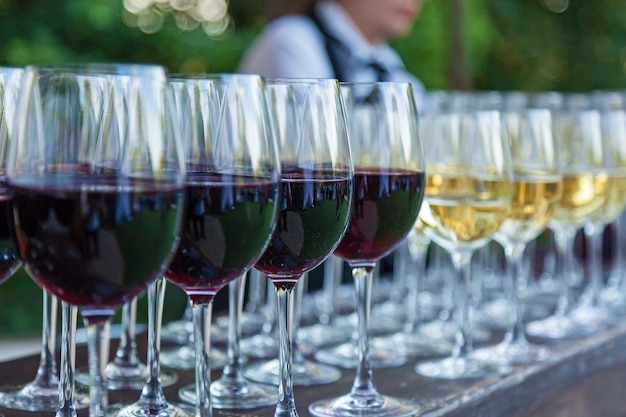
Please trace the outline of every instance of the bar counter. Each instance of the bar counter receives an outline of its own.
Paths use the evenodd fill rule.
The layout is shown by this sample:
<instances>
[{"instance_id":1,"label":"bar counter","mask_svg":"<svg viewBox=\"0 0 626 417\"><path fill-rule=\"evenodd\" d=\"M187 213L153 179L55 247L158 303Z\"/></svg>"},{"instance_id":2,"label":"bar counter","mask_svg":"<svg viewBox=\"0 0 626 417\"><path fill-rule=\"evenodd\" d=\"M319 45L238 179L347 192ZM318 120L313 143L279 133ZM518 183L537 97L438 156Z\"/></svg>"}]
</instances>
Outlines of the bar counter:
<instances>
[{"instance_id":1,"label":"bar counter","mask_svg":"<svg viewBox=\"0 0 626 417\"><path fill-rule=\"evenodd\" d=\"M411 360L402 367L373 370L378 391L389 395L410 398L421 404L419 415L425 416L538 417L548 416L593 417L626 416L626 322L594 336L575 340L554 342L549 344L559 355L554 361L530 366L516 367L510 374L482 379L453 381L429 379L417 375L413 370L416 360ZM354 370L343 370L342 378L336 383L312 387L295 387L296 405L301 416L309 415L307 408L310 403L323 398L332 397L349 392L354 376ZM40 356L34 355L0 364L0 385L27 383L33 378ZM273 407L259 409L245 410L214 410L214 416L273 416ZM193 371L178 371L179 379L175 385L165 388L166 397L172 402L177 402L177 392L180 387L193 381ZM136 391L110 391L110 404L135 401L140 393ZM0 408L0 412L7 417L53 415L49 413L20 412ZM86 348L80 345L77 352L77 362L80 367L86 364ZM140 346L140 357L145 358L145 337L138 335ZM88 416L88 410L79 410L79 416ZM212 374L213 379L219 378L220 370ZM111 352L117 345L117 341L112 341Z\"/></svg>"}]
</instances>

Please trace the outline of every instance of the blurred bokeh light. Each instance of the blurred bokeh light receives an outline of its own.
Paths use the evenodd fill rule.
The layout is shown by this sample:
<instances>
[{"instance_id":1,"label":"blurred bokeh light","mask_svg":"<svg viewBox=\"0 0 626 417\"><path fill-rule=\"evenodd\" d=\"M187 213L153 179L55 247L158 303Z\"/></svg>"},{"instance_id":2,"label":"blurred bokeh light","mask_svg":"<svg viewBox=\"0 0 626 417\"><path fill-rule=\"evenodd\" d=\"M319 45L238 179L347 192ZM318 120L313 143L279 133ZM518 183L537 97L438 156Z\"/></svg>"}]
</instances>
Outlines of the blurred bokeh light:
<instances>
[{"instance_id":1,"label":"blurred bokeh light","mask_svg":"<svg viewBox=\"0 0 626 417\"><path fill-rule=\"evenodd\" d=\"M123 0L124 7L123 22L130 27L135 27L148 34L158 32L163 26L165 19L172 16L177 26L181 29L187 31L193 30L200 26L209 37L218 37L225 33L233 21L228 13L228 5L226 0Z\"/></svg>"}]
</instances>

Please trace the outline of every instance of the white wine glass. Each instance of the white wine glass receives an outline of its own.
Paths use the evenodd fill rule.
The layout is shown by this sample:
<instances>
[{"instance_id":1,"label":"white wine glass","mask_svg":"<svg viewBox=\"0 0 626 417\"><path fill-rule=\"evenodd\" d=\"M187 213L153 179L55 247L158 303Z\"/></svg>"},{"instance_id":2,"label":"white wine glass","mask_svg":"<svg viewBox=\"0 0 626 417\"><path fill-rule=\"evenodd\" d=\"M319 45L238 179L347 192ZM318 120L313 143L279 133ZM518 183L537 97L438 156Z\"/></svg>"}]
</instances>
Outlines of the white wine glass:
<instances>
[{"instance_id":1,"label":"white wine glass","mask_svg":"<svg viewBox=\"0 0 626 417\"><path fill-rule=\"evenodd\" d=\"M607 324L600 321L588 320L582 315L575 315L576 299L576 287L581 272L576 270L578 263L574 250L574 243L577 232L603 211L606 198L606 189L607 171L605 165L605 151L603 145L600 112L592 109L560 110L554 113L554 133L559 151L558 155L563 177L563 194L548 225L553 232L557 249L557 271L560 288L557 309L552 315L546 318L529 322L526 327L527 333L532 336L549 339L563 339L588 336L606 328Z\"/></svg>"},{"instance_id":2,"label":"white wine glass","mask_svg":"<svg viewBox=\"0 0 626 417\"><path fill-rule=\"evenodd\" d=\"M526 246L545 230L561 198L563 188L557 147L552 134L552 117L549 109L530 109L522 111L508 112L503 114L506 134L510 144L513 163L513 201L509 214L492 238L504 247L507 269L504 279L510 282L505 287L510 289L513 319L507 329L502 341L497 345L480 349L475 352L476 357L489 361L512 365L528 364L554 359L555 355L550 348L530 343L526 337L524 317L525 306L524 302L529 290L528 278L524 274L523 257Z\"/></svg>"},{"instance_id":3,"label":"white wine glass","mask_svg":"<svg viewBox=\"0 0 626 417\"><path fill-rule=\"evenodd\" d=\"M500 113L495 111L441 113L431 116L437 119L432 123L429 139L425 144L426 172L427 172L425 202L420 215L426 236L449 252L456 275L456 309L454 313L458 323L457 342L451 356L443 359L417 362L414 371L423 376L442 379L478 378L508 372L510 368L503 366L494 366L475 357L474 353L471 316L469 312L471 261L474 252L487 244L508 216L512 200L512 165L509 144L503 134Z\"/></svg>"}]
</instances>

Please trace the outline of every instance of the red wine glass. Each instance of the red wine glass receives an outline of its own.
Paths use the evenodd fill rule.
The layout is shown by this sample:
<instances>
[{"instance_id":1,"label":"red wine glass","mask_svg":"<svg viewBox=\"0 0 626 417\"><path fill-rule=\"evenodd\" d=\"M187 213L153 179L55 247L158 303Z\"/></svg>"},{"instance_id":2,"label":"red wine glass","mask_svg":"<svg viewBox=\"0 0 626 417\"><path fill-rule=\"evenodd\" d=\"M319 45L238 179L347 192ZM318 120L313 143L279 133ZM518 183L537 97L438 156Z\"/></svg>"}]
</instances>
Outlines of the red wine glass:
<instances>
[{"instance_id":1,"label":"red wine glass","mask_svg":"<svg viewBox=\"0 0 626 417\"><path fill-rule=\"evenodd\" d=\"M186 150L185 156L188 174L185 190L186 196L181 242L172 262L165 273L168 280L181 287L189 297L192 305L196 367L196 382L180 389L179 396L183 401L196 403L196 416L211 416L212 402L223 408L240 406L247 407L257 401L262 388L245 382L239 368L239 359L229 362L224 373L232 384L224 396L211 386L209 375L210 333L206 331L210 323L214 296L225 286L247 272L254 264L265 249L275 225L278 206L280 167L277 148L268 111L264 79L255 75L222 74L218 75L179 75L172 77L170 84L177 101Z\"/></svg>"},{"instance_id":2,"label":"red wine glass","mask_svg":"<svg viewBox=\"0 0 626 417\"><path fill-rule=\"evenodd\" d=\"M337 80L272 80L271 101L277 114L295 114L299 127L297 136L281 135L280 154L282 170L280 212L277 224L269 245L254 267L267 275L275 286L279 345L279 369L278 402L274 413L276 417L298 416L293 391L292 354L293 289L300 278L328 258L343 236L348 222L352 196L352 164L345 122L345 114ZM277 118L275 128L279 131L286 127L283 123L290 118Z\"/></svg>"},{"instance_id":3,"label":"red wine glass","mask_svg":"<svg viewBox=\"0 0 626 417\"><path fill-rule=\"evenodd\" d=\"M299 279L296 289L294 303L294 313L291 325L293 337L291 349L292 353L291 374L293 386L310 386L326 384L337 381L341 376L341 371L335 367L306 358L301 344L299 328L302 317L302 306L305 289L307 286L306 273ZM277 130L277 134L282 150L289 150L294 137L298 137L305 133L300 132L299 114L302 109L298 107L295 95L303 92L293 92L291 98L289 94L293 87L282 81L268 80L268 88L272 113ZM251 380L267 384L278 385L280 380L280 359L274 355L273 359L248 365L245 370L245 376Z\"/></svg>"},{"instance_id":4,"label":"red wine glass","mask_svg":"<svg viewBox=\"0 0 626 417\"><path fill-rule=\"evenodd\" d=\"M347 231L334 253L348 262L352 269L357 302L359 362L351 391L347 394L334 398L317 401L309 406L310 413L316 416L356 416L360 415L379 416L407 416L416 414L420 406L411 400L391 397L379 393L375 387L370 359L370 330L369 325L373 272L377 262L403 242L415 223L422 201L424 189L424 169L416 106L412 90L408 83L342 83L342 94L346 108L354 166L353 204Z\"/></svg>"},{"instance_id":5,"label":"red wine glass","mask_svg":"<svg viewBox=\"0 0 626 417\"><path fill-rule=\"evenodd\" d=\"M172 104L167 93L166 71L161 66L114 64L104 66L87 64L71 67L26 67L18 103L14 137L10 144L7 168L7 180L14 193L14 208L17 243L26 269L37 283L63 301L78 307L87 326L90 373L90 416L106 416L108 403L106 379L101 366L101 333L119 306L135 297L162 273L179 239L184 168L182 161L182 145L169 108ZM93 129L76 129L84 120L102 114L116 90L107 74L122 74L129 76L126 106L128 124L123 139L104 135L96 141L90 140L103 126ZM89 101L79 86L86 83L93 87L88 93L103 94Z\"/></svg>"}]
</instances>

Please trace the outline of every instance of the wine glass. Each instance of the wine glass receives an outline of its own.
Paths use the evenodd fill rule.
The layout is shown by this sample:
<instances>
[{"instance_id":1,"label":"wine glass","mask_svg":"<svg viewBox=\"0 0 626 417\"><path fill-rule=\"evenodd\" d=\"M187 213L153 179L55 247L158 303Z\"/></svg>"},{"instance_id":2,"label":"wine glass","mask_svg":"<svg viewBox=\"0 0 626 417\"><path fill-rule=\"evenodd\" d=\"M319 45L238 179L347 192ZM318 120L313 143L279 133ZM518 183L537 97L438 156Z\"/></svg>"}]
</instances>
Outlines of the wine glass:
<instances>
[{"instance_id":1,"label":"wine glass","mask_svg":"<svg viewBox=\"0 0 626 417\"><path fill-rule=\"evenodd\" d=\"M606 154L603 148L600 115L599 111L590 109L561 110L554 113L554 135L560 150L558 155L563 177L563 195L548 226L553 230L557 249L557 272L561 287L556 311L549 317L529 322L525 331L530 335L542 338L557 339L588 336L606 328L606 323L595 320L588 320L583 316L575 315L575 289L577 278L576 261L574 250L574 240L578 230L605 210L606 190L607 171L605 165Z\"/></svg>"},{"instance_id":2,"label":"wine glass","mask_svg":"<svg viewBox=\"0 0 626 417\"><path fill-rule=\"evenodd\" d=\"M291 372L292 384L310 386L334 382L341 377L341 373L337 368L308 359L303 353L299 330L303 312L302 306L304 302L304 292L307 285L308 273L305 272L299 279L295 288L294 313L291 324L293 337L291 349L292 353ZM294 138L306 134L298 130L303 127L299 124L299 112L303 110L298 107L298 103L289 102L298 98L291 96L293 88L287 83L280 81L268 80L268 94L277 136L281 150L290 149ZM262 383L278 385L280 378L280 358L274 358L268 361L259 362L246 366L245 375L248 379Z\"/></svg>"},{"instance_id":3,"label":"wine glass","mask_svg":"<svg viewBox=\"0 0 626 417\"><path fill-rule=\"evenodd\" d=\"M451 356L443 359L418 362L414 369L417 373L428 377L444 379L475 378L508 372L510 367L484 362L473 355L472 324L469 312L469 291L471 268L471 259L474 252L488 243L493 235L508 216L512 200L512 166L509 144L502 132L500 112L491 110L434 114L428 141L424 143L427 163L426 197L419 219L424 223L424 233L432 240L449 252L456 275L457 307L455 313L458 325L456 346Z\"/></svg>"},{"instance_id":4,"label":"wine glass","mask_svg":"<svg viewBox=\"0 0 626 417\"><path fill-rule=\"evenodd\" d=\"M13 241L12 195L10 190L6 185L5 171L6 163L6 151L8 146L10 126L13 120L15 105L19 82L22 72L22 68L6 67L0 67L0 200L2 219L0 226L0 282L6 281L20 266L21 262ZM7 390L3 389L0 393L0 406L8 407ZM4 417L1 413L0 417Z\"/></svg>"},{"instance_id":5,"label":"wine glass","mask_svg":"<svg viewBox=\"0 0 626 417\"><path fill-rule=\"evenodd\" d=\"M601 209L594 212L583 227L586 238L589 282L579 298L578 304L571 313L577 321L582 321L587 325L595 325L599 327L606 327L615 323L616 319L609 308L610 304L601 296L604 284L603 251L603 238L606 227L610 224L616 222L626 207L626 197L620 193L625 189L626 179L626 112L622 109L610 108L600 110L600 119L602 142L605 156L603 160L606 171L606 177L599 176L595 186L603 191L605 198ZM611 99L607 92L606 100Z\"/></svg>"},{"instance_id":6,"label":"wine glass","mask_svg":"<svg viewBox=\"0 0 626 417\"><path fill-rule=\"evenodd\" d=\"M417 413L419 405L411 400L392 397L378 393L374 383L370 361L370 334L369 321L373 271L378 261L402 243L414 225L422 202L424 187L424 167L421 141L419 133L417 113L412 90L408 83L342 83L342 94L346 107L351 146L355 168L352 209L348 228L344 237L334 253L351 265L355 286L358 327L359 362L351 392L336 398L320 400L308 406L310 413L317 416L410 416Z\"/></svg>"},{"instance_id":7,"label":"wine glass","mask_svg":"<svg viewBox=\"0 0 626 417\"><path fill-rule=\"evenodd\" d=\"M300 278L328 258L340 241L348 224L352 192L352 165L342 102L337 81L328 79L312 80L293 80L272 80L273 88L269 90L274 111L280 114L295 114L299 125L298 134L294 136L278 134L284 141L279 145L282 170L280 213L277 224L269 245L255 267L267 275L275 287L279 344L279 370L278 401L274 416L298 416L293 392L292 351L293 289ZM276 123L276 129L285 128L280 123Z\"/></svg>"},{"instance_id":8,"label":"wine glass","mask_svg":"<svg viewBox=\"0 0 626 417\"><path fill-rule=\"evenodd\" d=\"M275 225L278 206L280 166L267 105L264 80L260 76L225 74L213 77L200 75L178 75L172 78L170 83L177 101L186 146L185 159L188 171L182 239L175 256L165 273L168 280L180 286L188 295L192 305L196 367L196 383L182 388L178 394L183 401L195 401L197 416L210 416L213 398L224 406L235 406L235 402L218 396L210 387L209 360L210 334L205 331L210 322L213 299L219 290L247 272L265 249ZM236 359L226 373L233 385L226 394L240 396L242 406L246 406L246 396L260 394L247 384L238 370L239 363ZM217 110L218 118L210 115ZM249 396L249 402L257 400Z\"/></svg>"},{"instance_id":9,"label":"wine glass","mask_svg":"<svg viewBox=\"0 0 626 417\"><path fill-rule=\"evenodd\" d=\"M549 348L531 343L527 340L525 333L524 312L525 307L523 302L528 286L522 263L526 246L543 232L554 212L562 194L562 178L559 167L558 150L553 138L551 112L547 109L529 109L525 111L503 113L505 129L510 145L513 164L513 201L509 214L494 235L494 239L504 247L508 272L504 278L512 281L508 286L511 290L512 311L514 319L508 327L502 341L494 346L480 349L475 352L476 358L513 365L533 363L551 359L555 356Z\"/></svg>"},{"instance_id":10,"label":"wine glass","mask_svg":"<svg viewBox=\"0 0 626 417\"><path fill-rule=\"evenodd\" d=\"M109 390L141 389L144 385L148 376L148 369L138 357L135 331L137 298L136 297L122 305L121 332L119 344L112 361L106 364L105 370L107 379L107 386ZM128 93L129 77L125 74L107 74L111 81L115 93L110 95L106 108L103 113L101 126L98 137L106 137L108 141L122 142L128 123L124 95ZM177 381L178 377L176 373L170 370L164 370L159 373L162 386L171 385ZM89 387L89 367L85 369L79 369L75 376L76 381ZM92 222L97 218L92 217Z\"/></svg>"},{"instance_id":11,"label":"wine glass","mask_svg":"<svg viewBox=\"0 0 626 417\"><path fill-rule=\"evenodd\" d=\"M104 66L95 64L69 67L47 66L30 66L25 69L18 103L14 139L10 144L6 178L14 193L14 210L17 241L27 271L37 283L56 296L79 309L87 325L90 372L90 416L107 415L108 395L101 364L101 334L117 307L136 296L163 271L178 241L184 169L182 165L182 145L171 117L166 89L167 81L165 70L161 66L114 64ZM128 74L129 84L127 107L129 123L124 140L120 143L116 137L101 137L94 151L88 138L99 130L81 129L81 118L93 117L104 111L109 94L116 93L110 79L99 74ZM88 100L79 86L84 83L94 86L90 94L102 94L102 100Z\"/></svg>"},{"instance_id":12,"label":"wine glass","mask_svg":"<svg viewBox=\"0 0 626 417\"><path fill-rule=\"evenodd\" d=\"M56 367L56 361L53 354L54 346L57 301L44 291L43 298L43 315L41 359L34 380L22 386L16 387L1 387L0 392L0 406L11 409L38 411L54 411L58 405L58 379ZM13 125L20 80L23 68L0 67L0 103L2 107L0 111L0 135L2 158L2 201L11 202L11 191L6 187L5 168L7 147L9 143L9 135ZM6 225L1 229L3 246L2 265L2 280L8 278L20 265L19 258L12 242L12 211L9 205L1 211L10 218Z\"/></svg>"}]
</instances>

